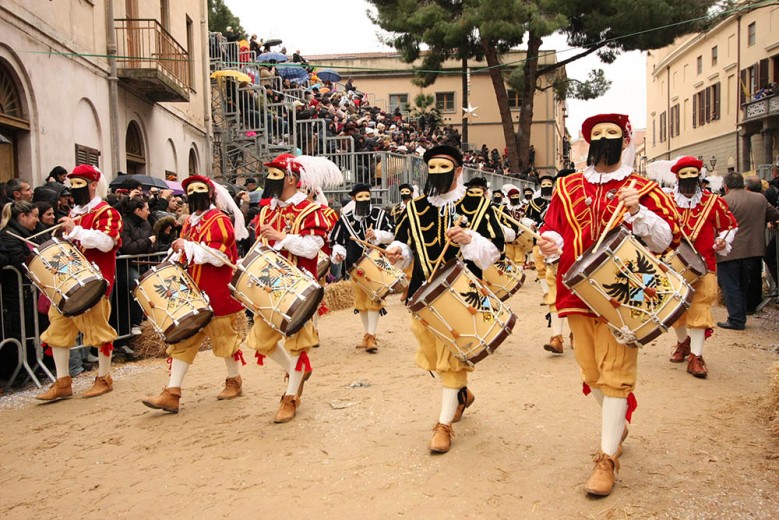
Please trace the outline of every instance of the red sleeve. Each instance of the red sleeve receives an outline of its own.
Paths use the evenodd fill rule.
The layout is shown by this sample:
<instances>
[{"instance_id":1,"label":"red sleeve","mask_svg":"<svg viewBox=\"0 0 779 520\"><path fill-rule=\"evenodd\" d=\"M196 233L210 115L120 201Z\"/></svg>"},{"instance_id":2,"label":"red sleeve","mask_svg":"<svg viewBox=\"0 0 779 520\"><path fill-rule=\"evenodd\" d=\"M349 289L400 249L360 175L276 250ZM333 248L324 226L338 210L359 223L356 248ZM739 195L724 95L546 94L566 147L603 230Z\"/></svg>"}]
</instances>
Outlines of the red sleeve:
<instances>
[{"instance_id":1,"label":"red sleeve","mask_svg":"<svg viewBox=\"0 0 779 520\"><path fill-rule=\"evenodd\" d=\"M237 259L237 254L233 224L226 215L220 214L212 220L204 236L205 245L223 253L234 263Z\"/></svg>"},{"instance_id":2,"label":"red sleeve","mask_svg":"<svg viewBox=\"0 0 779 520\"><path fill-rule=\"evenodd\" d=\"M321 208L312 212L305 217L301 226L299 234L302 236L312 235L321 237L325 240L331 228L330 222L326 217Z\"/></svg>"},{"instance_id":3,"label":"red sleeve","mask_svg":"<svg viewBox=\"0 0 779 520\"><path fill-rule=\"evenodd\" d=\"M714 209L715 225L718 232L732 229L738 227L738 223L735 217L729 209L726 201L721 197L715 195L716 201Z\"/></svg>"},{"instance_id":4,"label":"red sleeve","mask_svg":"<svg viewBox=\"0 0 779 520\"><path fill-rule=\"evenodd\" d=\"M648 182L652 183L638 189L642 194L640 199L640 203L665 221L669 226L672 232L672 240L669 249L676 249L680 243L681 237L681 229L675 204L666 193L662 191L658 184L650 181Z\"/></svg>"},{"instance_id":5,"label":"red sleeve","mask_svg":"<svg viewBox=\"0 0 779 520\"><path fill-rule=\"evenodd\" d=\"M117 244L117 248L121 246L121 235L123 228L123 221L118 211L109 206L107 210L100 211L91 225L91 229L100 231L106 234L115 240Z\"/></svg>"}]
</instances>

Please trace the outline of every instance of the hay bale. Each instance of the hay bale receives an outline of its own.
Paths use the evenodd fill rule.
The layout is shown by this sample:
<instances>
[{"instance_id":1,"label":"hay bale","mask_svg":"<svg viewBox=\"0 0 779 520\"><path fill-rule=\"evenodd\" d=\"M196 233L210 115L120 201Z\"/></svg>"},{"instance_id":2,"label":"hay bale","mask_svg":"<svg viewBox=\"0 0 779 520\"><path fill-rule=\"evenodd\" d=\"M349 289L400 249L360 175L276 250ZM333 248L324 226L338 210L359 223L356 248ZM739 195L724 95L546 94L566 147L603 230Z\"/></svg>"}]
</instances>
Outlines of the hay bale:
<instances>
[{"instance_id":1,"label":"hay bale","mask_svg":"<svg viewBox=\"0 0 779 520\"><path fill-rule=\"evenodd\" d=\"M354 304L354 298L352 284L348 279L326 285L323 301L329 311L334 311L353 308Z\"/></svg>"},{"instance_id":2,"label":"hay bale","mask_svg":"<svg viewBox=\"0 0 779 520\"><path fill-rule=\"evenodd\" d=\"M769 392L767 397L768 401L768 410L770 422L769 428L772 435L779 438L779 363L775 363L771 370L772 374L771 381L769 387Z\"/></svg>"}]
</instances>

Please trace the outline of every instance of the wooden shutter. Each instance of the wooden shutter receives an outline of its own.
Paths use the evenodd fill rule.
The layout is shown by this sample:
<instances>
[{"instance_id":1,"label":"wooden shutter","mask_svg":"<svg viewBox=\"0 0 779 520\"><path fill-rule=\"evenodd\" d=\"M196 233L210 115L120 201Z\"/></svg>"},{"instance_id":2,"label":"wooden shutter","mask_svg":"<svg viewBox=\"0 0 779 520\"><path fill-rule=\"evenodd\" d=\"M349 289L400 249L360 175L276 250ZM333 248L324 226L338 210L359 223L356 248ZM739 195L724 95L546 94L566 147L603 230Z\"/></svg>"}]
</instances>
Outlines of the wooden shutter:
<instances>
[{"instance_id":1,"label":"wooden shutter","mask_svg":"<svg viewBox=\"0 0 779 520\"><path fill-rule=\"evenodd\" d=\"M712 92L712 120L720 120L720 104L721 86L719 82L718 82L711 86Z\"/></svg>"},{"instance_id":2,"label":"wooden shutter","mask_svg":"<svg viewBox=\"0 0 779 520\"><path fill-rule=\"evenodd\" d=\"M758 91L759 90L768 85L768 80L769 74L768 65L769 61L767 58L760 60L758 69L758 73L759 81L757 87Z\"/></svg>"},{"instance_id":3,"label":"wooden shutter","mask_svg":"<svg viewBox=\"0 0 779 520\"><path fill-rule=\"evenodd\" d=\"M745 69L740 72L740 78L739 93L740 105L746 104L746 90L748 90L747 79L747 70Z\"/></svg>"},{"instance_id":4,"label":"wooden shutter","mask_svg":"<svg viewBox=\"0 0 779 520\"><path fill-rule=\"evenodd\" d=\"M75 165L88 164L99 167L99 160L101 153L99 150L81 145L75 144Z\"/></svg>"},{"instance_id":5,"label":"wooden shutter","mask_svg":"<svg viewBox=\"0 0 779 520\"><path fill-rule=\"evenodd\" d=\"M705 120L707 123L711 121L711 89L707 87L704 91L705 103L705 108L704 112L705 116Z\"/></svg>"},{"instance_id":6,"label":"wooden shutter","mask_svg":"<svg viewBox=\"0 0 779 520\"><path fill-rule=\"evenodd\" d=\"M697 98L697 94L694 94L692 97L693 102L692 107L692 124L693 128L697 128L697 112L698 108L697 103L698 99Z\"/></svg>"}]
</instances>

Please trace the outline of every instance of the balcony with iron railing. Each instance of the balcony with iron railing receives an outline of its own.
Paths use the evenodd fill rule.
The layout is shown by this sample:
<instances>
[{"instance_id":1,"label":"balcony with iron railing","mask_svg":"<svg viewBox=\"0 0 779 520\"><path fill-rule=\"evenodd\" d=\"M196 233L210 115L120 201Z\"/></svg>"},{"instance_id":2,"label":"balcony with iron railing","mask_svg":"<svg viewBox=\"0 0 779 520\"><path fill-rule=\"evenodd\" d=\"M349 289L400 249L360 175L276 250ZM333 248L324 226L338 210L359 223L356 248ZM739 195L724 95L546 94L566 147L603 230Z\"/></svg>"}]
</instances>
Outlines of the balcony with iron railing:
<instances>
[{"instance_id":1,"label":"balcony with iron railing","mask_svg":"<svg viewBox=\"0 0 779 520\"><path fill-rule=\"evenodd\" d=\"M154 102L189 102L190 66L188 53L165 29L156 19L115 19L117 47L117 74L123 84L143 97Z\"/></svg>"},{"instance_id":2,"label":"balcony with iron railing","mask_svg":"<svg viewBox=\"0 0 779 520\"><path fill-rule=\"evenodd\" d=\"M743 111L742 121L746 123L754 121L759 121L769 117L779 115L779 95L775 94L762 97L751 101L742 105Z\"/></svg>"}]
</instances>

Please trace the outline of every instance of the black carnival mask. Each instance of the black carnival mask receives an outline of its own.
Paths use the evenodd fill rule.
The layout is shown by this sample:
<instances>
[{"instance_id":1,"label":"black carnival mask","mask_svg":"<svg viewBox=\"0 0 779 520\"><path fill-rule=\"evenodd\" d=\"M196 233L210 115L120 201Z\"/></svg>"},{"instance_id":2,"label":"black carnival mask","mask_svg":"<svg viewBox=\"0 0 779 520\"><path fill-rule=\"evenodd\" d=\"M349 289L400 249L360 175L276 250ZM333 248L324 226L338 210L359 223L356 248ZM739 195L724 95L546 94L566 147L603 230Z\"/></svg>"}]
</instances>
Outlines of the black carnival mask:
<instances>
[{"instance_id":1,"label":"black carnival mask","mask_svg":"<svg viewBox=\"0 0 779 520\"><path fill-rule=\"evenodd\" d=\"M602 138L591 142L588 154L587 165L596 165L603 160L608 165L614 165L621 161L623 138L618 138Z\"/></svg>"}]
</instances>

